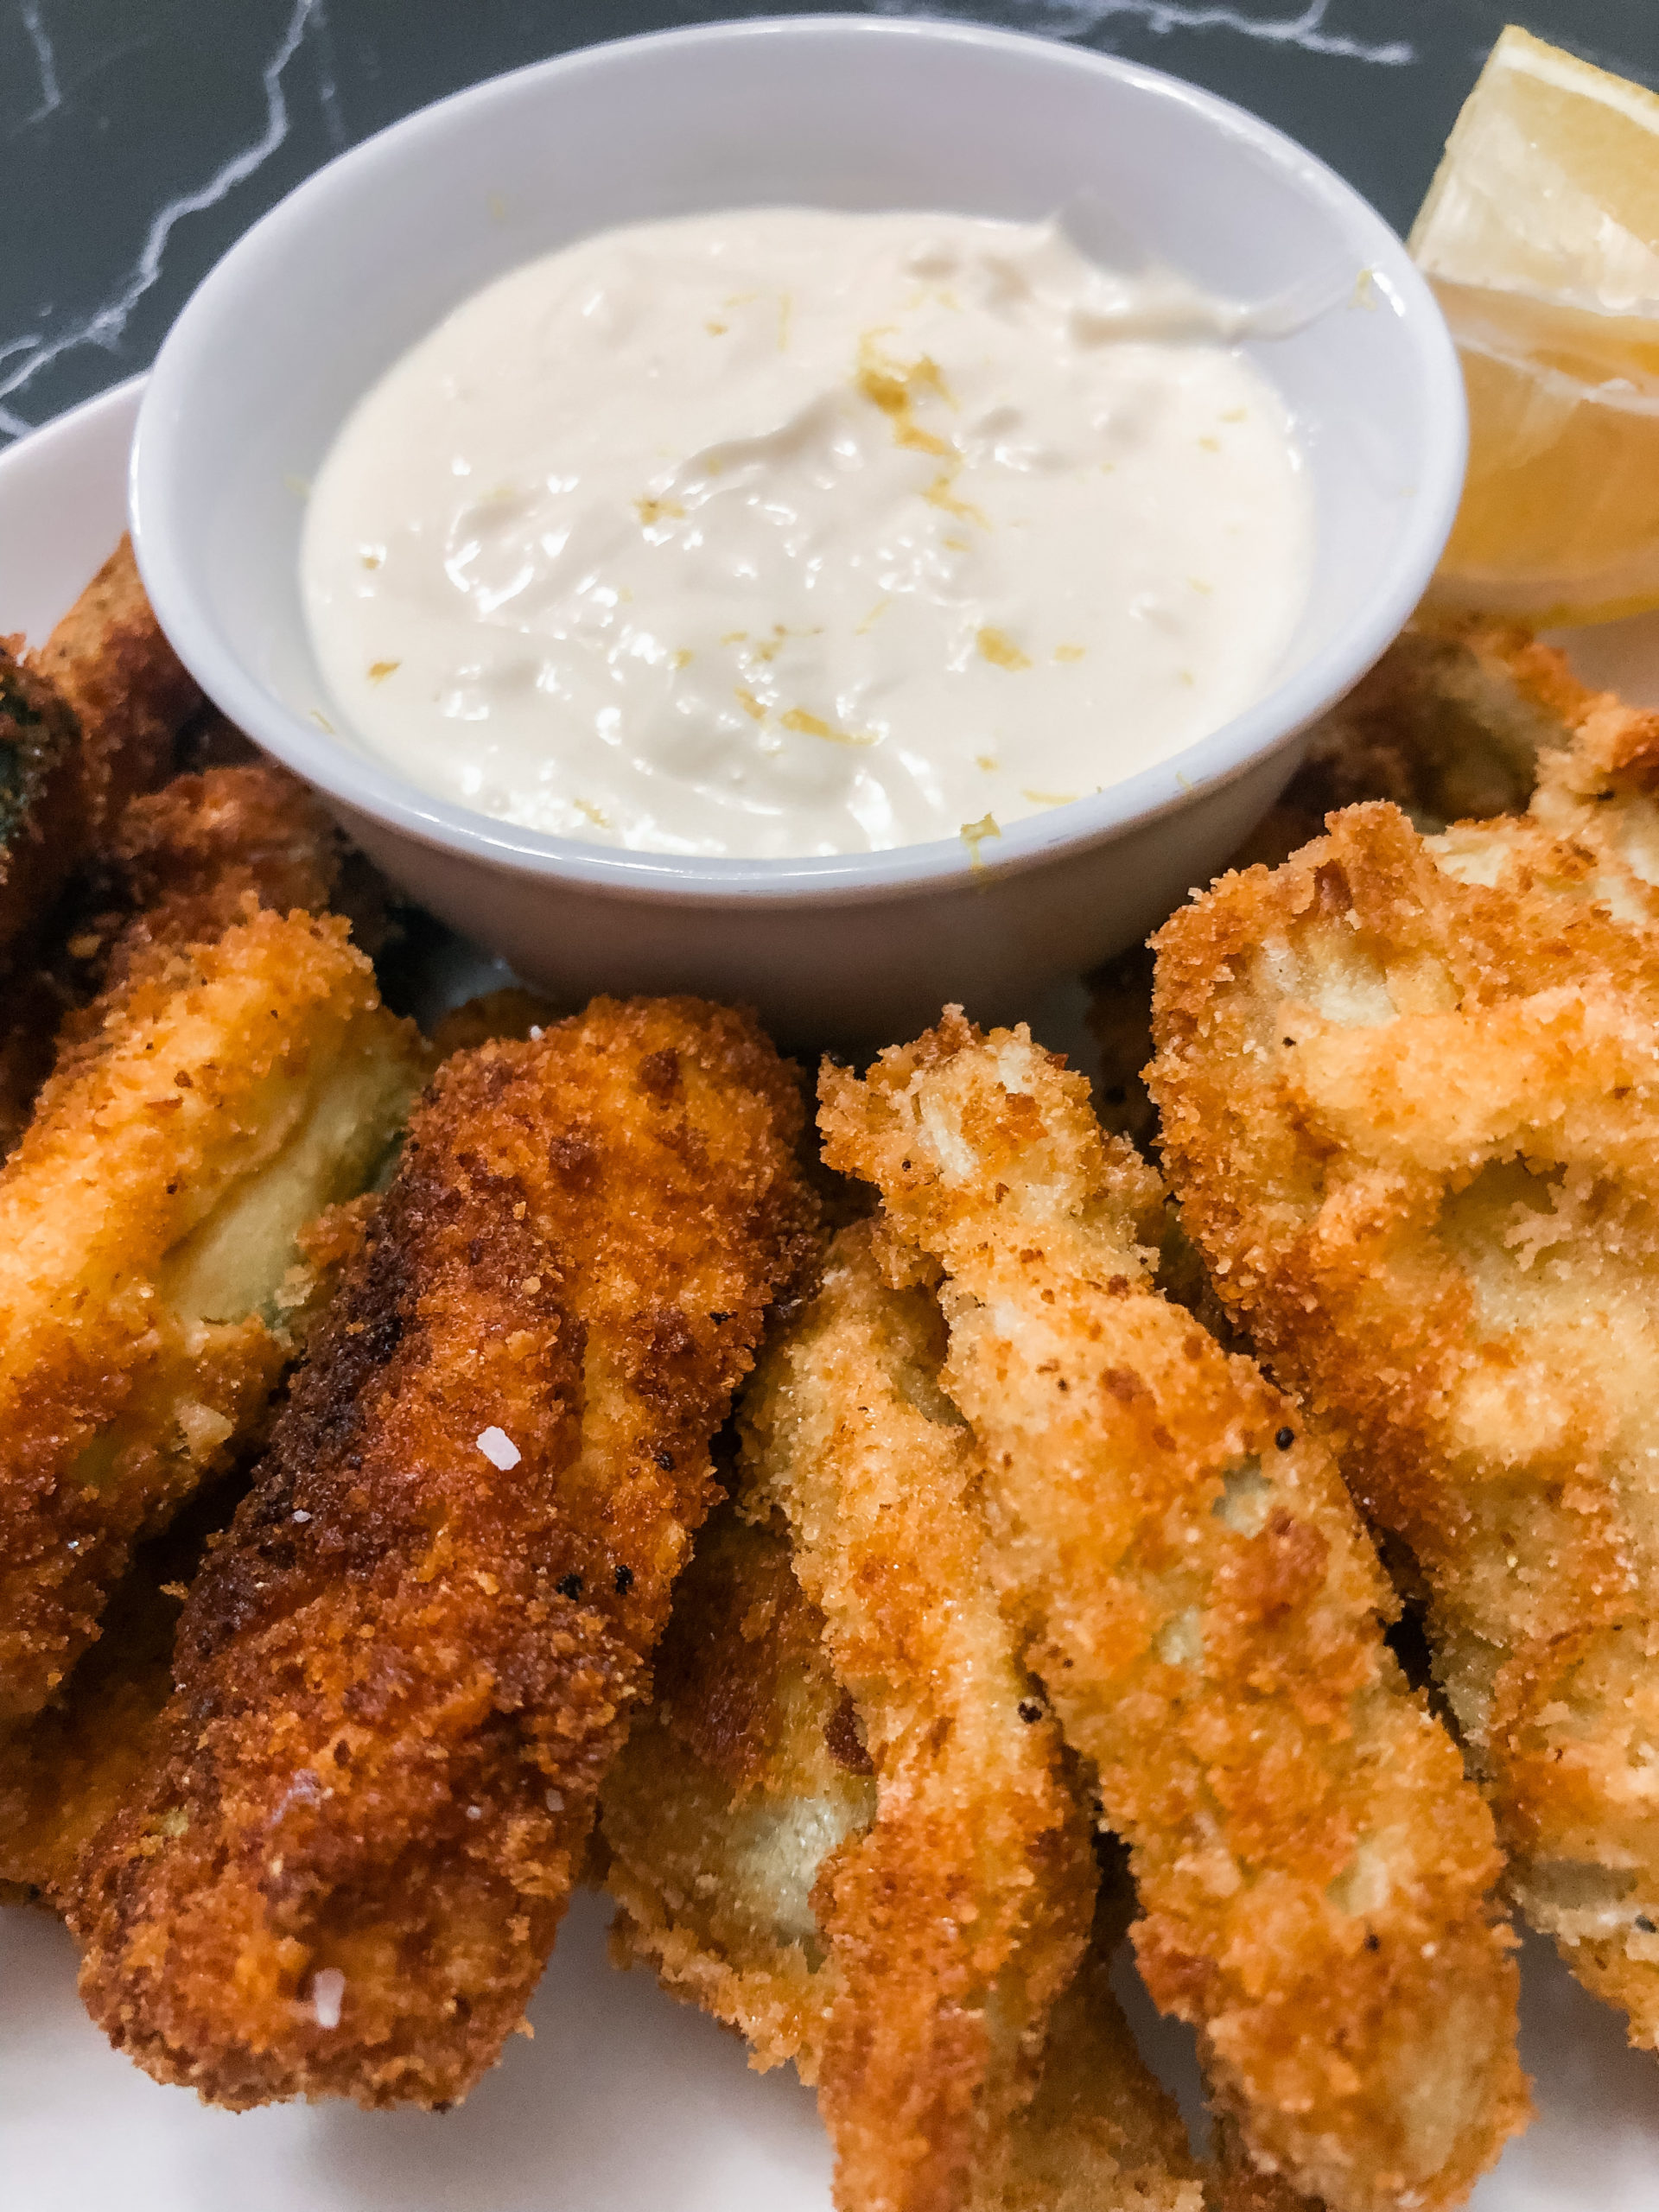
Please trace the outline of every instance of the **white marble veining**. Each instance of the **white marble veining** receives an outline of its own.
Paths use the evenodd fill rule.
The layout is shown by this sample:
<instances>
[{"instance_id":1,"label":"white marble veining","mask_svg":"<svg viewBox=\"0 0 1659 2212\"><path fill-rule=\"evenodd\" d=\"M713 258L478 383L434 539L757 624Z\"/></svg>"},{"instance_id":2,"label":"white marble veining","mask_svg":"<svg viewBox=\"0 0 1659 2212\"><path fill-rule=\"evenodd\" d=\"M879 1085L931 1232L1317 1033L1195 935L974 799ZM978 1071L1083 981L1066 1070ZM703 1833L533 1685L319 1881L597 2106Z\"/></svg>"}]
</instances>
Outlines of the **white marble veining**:
<instances>
[{"instance_id":1,"label":"white marble veining","mask_svg":"<svg viewBox=\"0 0 1659 2212\"><path fill-rule=\"evenodd\" d=\"M283 76L303 41L327 40L326 0L296 0L285 29L261 73L266 108L264 125L257 137L225 159L201 184L168 200L151 219L137 258L113 296L51 334L31 333L0 344L0 435L17 436L33 426L10 404L48 364L84 346L114 351L136 308L161 276L168 242L181 220L216 205L257 172L287 139L291 122ZM20 14L35 47L41 71L43 105L35 111L37 118L61 103L52 45L41 18L39 0L20 0ZM334 79L326 44L319 51L319 97L333 142L344 143Z\"/></svg>"},{"instance_id":2,"label":"white marble veining","mask_svg":"<svg viewBox=\"0 0 1659 2212\"><path fill-rule=\"evenodd\" d=\"M19 16L35 53L41 91L39 103L25 118L25 124L35 124L55 111L63 103L57 73L54 44L43 23L39 0L19 0Z\"/></svg>"},{"instance_id":3,"label":"white marble veining","mask_svg":"<svg viewBox=\"0 0 1659 2212\"><path fill-rule=\"evenodd\" d=\"M1221 30L1271 44L1296 47L1308 53L1390 67L1404 67L1417 59L1414 48L1407 41L1370 41L1325 29L1332 0L1313 0L1294 14L1257 17L1225 4L1205 4L1205 0L998 0L995 9L965 10L959 5L933 5L933 0L875 0L876 12L887 16L958 16L968 11L1041 35L1069 40L1091 36L1116 21L1124 19L1155 34Z\"/></svg>"}]
</instances>

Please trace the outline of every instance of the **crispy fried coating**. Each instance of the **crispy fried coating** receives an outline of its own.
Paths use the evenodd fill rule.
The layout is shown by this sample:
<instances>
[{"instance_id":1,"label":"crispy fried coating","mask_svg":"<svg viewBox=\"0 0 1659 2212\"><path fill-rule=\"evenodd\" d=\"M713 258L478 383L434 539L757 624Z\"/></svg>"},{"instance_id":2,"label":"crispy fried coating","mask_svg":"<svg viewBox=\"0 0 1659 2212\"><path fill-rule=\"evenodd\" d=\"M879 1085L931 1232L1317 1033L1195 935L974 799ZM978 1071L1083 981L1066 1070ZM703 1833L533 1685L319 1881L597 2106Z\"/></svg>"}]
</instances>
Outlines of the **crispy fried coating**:
<instances>
[{"instance_id":1,"label":"crispy fried coating","mask_svg":"<svg viewBox=\"0 0 1659 2212\"><path fill-rule=\"evenodd\" d=\"M611 1942L616 1963L648 1962L671 1991L743 2035L758 2071L794 2059L804 2080L816 2084L828 2010L829 1951L815 1909L815 1889L825 1862L874 1819L877 1788L851 1700L834 1677L823 1646L823 1618L798 1586L783 1524L746 1524L729 1506L713 1516L680 1584L657 1665L655 1695L603 1784L600 1831L610 1858L605 1885L620 1907Z\"/></svg>"},{"instance_id":2,"label":"crispy fried coating","mask_svg":"<svg viewBox=\"0 0 1659 2212\"><path fill-rule=\"evenodd\" d=\"M139 1782L155 1756L156 1727L170 1692L174 1636L180 1604L213 1536L227 1523L248 1484L245 1465L197 1491L161 1535L139 1546L109 1601L98 1637L47 1707L0 1736L0 1901L36 1902L62 1911L72 1894L79 1853ZM368 1195L330 1209L301 1233L300 1255L315 1274L315 1294L287 1317L290 1332L301 1338L317 1324L349 1261L355 1256L377 1201Z\"/></svg>"},{"instance_id":3,"label":"crispy fried coating","mask_svg":"<svg viewBox=\"0 0 1659 2212\"><path fill-rule=\"evenodd\" d=\"M826 1928L835 1911L835 1863L863 1847L877 1819L878 1788L851 1698L836 1675L823 1617L799 1589L782 1522L746 1522L727 1508L713 1519L679 1587L658 1673L658 1695L605 1783L601 1826L611 1855L607 1886L620 1905L612 1944L617 1964L649 1963L673 1993L699 2005L746 2037L757 2068L793 2059L804 2079L823 2085L836 2008L845 2005L847 1957ZM1006 2141L953 2180L951 2202L976 2212L1199 2212L1201 2190L1173 2105L1145 2069L1107 1981L1106 1965L1128 1914L1116 1891L1096 1923L1095 1944L1053 2007L1033 2097L1006 2118ZM893 2184L863 2163L873 2195L849 2204L890 2202ZM913 2018L914 2001L891 1991L903 2019ZM915 2061L900 2053L898 2062L908 2080Z\"/></svg>"},{"instance_id":4,"label":"crispy fried coating","mask_svg":"<svg viewBox=\"0 0 1659 2212\"><path fill-rule=\"evenodd\" d=\"M561 1019L564 1011L540 994L523 986L510 985L483 994L448 1010L431 1027L431 1042L440 1059L499 1038L530 1039Z\"/></svg>"},{"instance_id":5,"label":"crispy fried coating","mask_svg":"<svg viewBox=\"0 0 1659 2212\"><path fill-rule=\"evenodd\" d=\"M1517 1900L1586 1984L1629 2012L1633 2041L1659 2041L1659 1811L1643 1778L1659 1730L1659 1551L1651 1443L1659 1409L1659 949L1647 887L1622 865L1618 802L1596 810L1595 836L1551 845L1541 824L1466 826L1427 842L1390 807L1353 809L1285 868L1226 879L1160 936L1154 1088L1165 1112L1166 1154L1191 1229L1268 1361L1329 1429L1366 1513L1403 1543L1427 1591L1434 1669L1491 1791ZM1585 785L1611 771L1580 759L1565 772Z\"/></svg>"},{"instance_id":6,"label":"crispy fried coating","mask_svg":"<svg viewBox=\"0 0 1659 2212\"><path fill-rule=\"evenodd\" d=\"M1518 626L1472 618L1447 623L1418 623L1403 632L1357 686L1313 728L1304 761L1284 795L1283 807L1305 824L1296 843L1318 832L1326 812L1361 802L1385 798L1402 807L1424 831L1437 831L1453 821L1521 812L1527 805L1538 774L1556 750L1567 745L1592 695L1573 677L1564 656ZM1250 851L1248 861L1278 861L1286 854Z\"/></svg>"},{"instance_id":7,"label":"crispy fried coating","mask_svg":"<svg viewBox=\"0 0 1659 2212\"><path fill-rule=\"evenodd\" d=\"M73 1001L54 976L44 969L29 968L4 978L0 986L5 1010L0 1016L0 1160L11 1150L29 1122L41 1090L53 1065L60 1026Z\"/></svg>"},{"instance_id":8,"label":"crispy fried coating","mask_svg":"<svg viewBox=\"0 0 1659 2212\"><path fill-rule=\"evenodd\" d=\"M345 944L343 923L260 913L211 944L177 950L99 1003L93 1034L54 1072L30 1127L0 1172L0 1724L38 1711L97 1632L99 1612L137 1539L160 1526L195 1487L222 1469L262 1420L270 1391L297 1348L296 1327L317 1287L296 1239L325 1207L357 1193L381 1164L424 1067L416 1036L380 1007L367 963Z\"/></svg>"},{"instance_id":9,"label":"crispy fried coating","mask_svg":"<svg viewBox=\"0 0 1659 2212\"><path fill-rule=\"evenodd\" d=\"M79 869L93 860L126 802L168 773L175 734L200 702L200 694L163 638L146 601L126 538L37 653L21 663L16 639L0 652L0 960L16 959L44 933L60 895Z\"/></svg>"},{"instance_id":10,"label":"crispy fried coating","mask_svg":"<svg viewBox=\"0 0 1659 2212\"><path fill-rule=\"evenodd\" d=\"M1063 1745L1000 1609L977 1503L979 1459L968 1427L938 1387L944 1327L926 1290L892 1291L880 1276L868 1221L843 1230L830 1248L819 1294L771 1350L743 1402L741 1497L747 1511L779 1507L792 1526L795 1575L823 1615L832 1672L853 1700L878 1789L874 1821L825 1864L818 1915L836 1977L819 2065L820 2105L837 2150L836 2202L853 2212L949 2212L965 2202L972 2174L994 2169L1005 2152L1007 2117L1027 2097L1050 2005L1072 1976L1085 1942L1096 1882L1087 1827L1063 1767Z\"/></svg>"},{"instance_id":11,"label":"crispy fried coating","mask_svg":"<svg viewBox=\"0 0 1659 2212\"><path fill-rule=\"evenodd\" d=\"M1361 683L1314 726L1304 760L1279 802L1231 858L1230 868L1278 865L1319 832L1331 810L1381 798L1396 803L1425 830L1440 830L1451 821L1522 812L1541 778L1547 788L1560 788L1570 747L1582 752L1579 725L1599 702L1573 677L1563 655L1516 626L1470 619L1437 626L1414 626L1398 637ZM1103 1126L1155 1157L1160 1126L1143 1077L1154 1050L1151 1029L1152 953L1138 945L1114 957L1090 977L1089 1024L1100 1054L1096 1103ZM1648 717L1646 758L1659 769L1658 718ZM1651 836L1652 880L1659 880L1659 833ZM1616 720L1629 752L1628 712Z\"/></svg>"},{"instance_id":12,"label":"crispy fried coating","mask_svg":"<svg viewBox=\"0 0 1659 2212\"><path fill-rule=\"evenodd\" d=\"M140 1548L108 1605L99 1640L82 1656L55 1701L0 1740L0 1894L60 1910L71 1895L79 1852L138 1783L154 1755L156 1726L170 1692L174 1634L186 1586L198 1568L205 1541L232 1513L241 1484L234 1475L198 1494L163 1534Z\"/></svg>"},{"instance_id":13,"label":"crispy fried coating","mask_svg":"<svg viewBox=\"0 0 1659 2212\"><path fill-rule=\"evenodd\" d=\"M534 1042L491 1044L448 1062L415 1118L401 1164L226 1540L215 1548L182 1616L162 1754L148 1786L87 1851L72 1919L86 1947L81 1989L95 2020L149 2073L234 2107L297 2094L349 2096L365 2105L452 2102L497 2059L547 1958L590 1829L597 1790L643 1695L676 1575L713 1491L709 1440L752 1357L767 1307L810 1249L810 1211L794 1155L803 1114L797 1083L748 1018L692 1000L600 1001Z\"/></svg>"},{"instance_id":14,"label":"crispy fried coating","mask_svg":"<svg viewBox=\"0 0 1659 2212\"><path fill-rule=\"evenodd\" d=\"M1190 2151L1179 2109L1147 2069L1109 1984L1110 1962L1134 1911L1134 1891L1121 1865L1111 1863L1102 1879L1091 1942L1072 1980L1053 2007L1036 2094L1011 2125L1007 2167L998 2188L976 2197L975 2212L1197 2212L1214 2196Z\"/></svg>"},{"instance_id":15,"label":"crispy fried coating","mask_svg":"<svg viewBox=\"0 0 1659 2212\"><path fill-rule=\"evenodd\" d=\"M1516 1973L1484 1901L1499 1868L1490 1819L1445 1732L1405 1684L1381 1634L1393 1602L1331 1459L1283 1396L1154 1290L1144 1247L1161 1197L1152 1171L1097 1128L1084 1084L1018 1030L981 1036L952 1009L936 1032L882 1055L866 1080L826 1067L821 1119L831 1164L880 1188L897 1267L940 1267L950 1346L941 1379L977 1437L1006 1596L1027 1622L1030 1655L1073 1745L1095 1764L1105 1816L1129 1844L1144 1915L1134 1932L1142 1974L1157 2003L1199 2026L1214 2099L1236 2118L1256 2159L1345 2211L1457 2202L1524 2116L1527 2099L1515 2051Z\"/></svg>"},{"instance_id":16,"label":"crispy fried coating","mask_svg":"<svg viewBox=\"0 0 1659 2212\"><path fill-rule=\"evenodd\" d=\"M100 855L100 910L74 920L68 940L77 988L102 995L128 986L141 969L175 947L210 943L258 908L320 914L328 911L341 873L345 841L320 803L302 783L274 763L258 763L175 776L158 790L131 799L111 825ZM65 1028L66 1047L97 1034L100 1016L77 1007Z\"/></svg>"},{"instance_id":17,"label":"crispy fried coating","mask_svg":"<svg viewBox=\"0 0 1659 2212\"><path fill-rule=\"evenodd\" d=\"M158 783L171 768L175 740L201 703L201 692L168 644L146 597L129 539L125 537L30 660L31 669L52 684L74 716L80 731L73 777L82 853L94 846L130 798Z\"/></svg>"},{"instance_id":18,"label":"crispy fried coating","mask_svg":"<svg viewBox=\"0 0 1659 2212\"><path fill-rule=\"evenodd\" d=\"M0 962L38 938L47 914L83 853L76 833L74 769L80 736L73 714L52 684L17 658L22 639L0 640Z\"/></svg>"}]
</instances>

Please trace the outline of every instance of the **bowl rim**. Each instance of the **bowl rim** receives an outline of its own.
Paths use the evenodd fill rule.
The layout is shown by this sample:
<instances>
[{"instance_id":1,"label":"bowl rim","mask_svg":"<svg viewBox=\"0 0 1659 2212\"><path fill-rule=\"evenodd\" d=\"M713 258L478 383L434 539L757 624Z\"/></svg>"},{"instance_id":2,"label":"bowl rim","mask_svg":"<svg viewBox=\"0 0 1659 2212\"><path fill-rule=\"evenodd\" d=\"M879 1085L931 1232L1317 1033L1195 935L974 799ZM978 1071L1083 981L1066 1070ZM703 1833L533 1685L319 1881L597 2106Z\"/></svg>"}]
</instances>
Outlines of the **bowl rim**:
<instances>
[{"instance_id":1,"label":"bowl rim","mask_svg":"<svg viewBox=\"0 0 1659 2212\"><path fill-rule=\"evenodd\" d=\"M233 244L193 292L162 344L142 397L128 465L129 523L140 572L162 629L210 698L269 752L348 811L422 845L507 874L579 884L594 893L669 904L851 903L923 893L943 885L1027 873L1065 854L1111 843L1220 789L1294 740L1373 665L1418 604L1451 527L1461 488L1468 438L1463 378L1452 341L1432 292L1395 233L1357 190L1287 134L1232 101L1151 67L1023 32L942 19L815 14L693 24L603 41L493 75L411 111L313 171ZM870 852L768 858L687 855L628 850L535 831L427 793L389 763L301 717L255 677L226 642L194 574L173 503L169 464L189 410L178 403L212 353L217 302L243 257L385 162L399 160L408 143L471 108L485 112L507 86L565 82L647 55L763 41L808 45L828 39L946 44L1042 57L1057 68L1116 82L1191 111L1319 200L1353 240L1357 257L1407 327L1423 385L1425 434L1412 507L1384 575L1364 605L1319 652L1217 728L1098 792L998 827L994 854L982 857L961 835Z\"/></svg>"}]
</instances>

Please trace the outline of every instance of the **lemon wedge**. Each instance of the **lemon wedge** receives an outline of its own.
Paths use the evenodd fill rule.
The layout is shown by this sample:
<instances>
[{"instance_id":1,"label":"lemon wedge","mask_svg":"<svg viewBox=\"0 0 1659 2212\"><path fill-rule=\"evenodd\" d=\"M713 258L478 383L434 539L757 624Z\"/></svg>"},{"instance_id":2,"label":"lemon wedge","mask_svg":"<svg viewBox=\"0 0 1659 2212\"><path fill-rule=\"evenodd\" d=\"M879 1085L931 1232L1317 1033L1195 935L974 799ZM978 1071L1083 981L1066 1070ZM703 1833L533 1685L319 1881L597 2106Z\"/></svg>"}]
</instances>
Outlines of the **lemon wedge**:
<instances>
[{"instance_id":1,"label":"lemon wedge","mask_svg":"<svg viewBox=\"0 0 1659 2212\"><path fill-rule=\"evenodd\" d=\"M1410 246L1445 309L1462 358L1471 413L1471 457L1463 501L1431 595L1442 603L1510 613L1535 624L1602 621L1659 605L1659 97L1511 27L1503 31L1459 117L1411 235Z\"/></svg>"}]
</instances>

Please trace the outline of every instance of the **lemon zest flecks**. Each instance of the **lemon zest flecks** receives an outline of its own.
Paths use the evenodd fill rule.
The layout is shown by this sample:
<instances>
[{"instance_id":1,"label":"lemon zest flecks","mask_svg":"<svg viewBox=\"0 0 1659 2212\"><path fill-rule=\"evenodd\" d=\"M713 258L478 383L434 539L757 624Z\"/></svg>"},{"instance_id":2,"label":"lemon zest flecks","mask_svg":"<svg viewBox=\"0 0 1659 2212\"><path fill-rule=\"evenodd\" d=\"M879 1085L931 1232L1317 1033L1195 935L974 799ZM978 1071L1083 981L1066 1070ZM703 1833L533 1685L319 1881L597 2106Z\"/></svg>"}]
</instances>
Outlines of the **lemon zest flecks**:
<instances>
[{"instance_id":1,"label":"lemon zest flecks","mask_svg":"<svg viewBox=\"0 0 1659 2212\"><path fill-rule=\"evenodd\" d=\"M758 721L765 720L766 709L763 702L750 691L742 687L736 687L735 695L740 703L752 718Z\"/></svg>"},{"instance_id":2,"label":"lemon zest flecks","mask_svg":"<svg viewBox=\"0 0 1659 2212\"><path fill-rule=\"evenodd\" d=\"M648 497L635 502L636 510L643 524L648 528L653 527L665 518L683 518L686 511L682 503L671 498L656 499Z\"/></svg>"},{"instance_id":3,"label":"lemon zest flecks","mask_svg":"<svg viewBox=\"0 0 1659 2212\"><path fill-rule=\"evenodd\" d=\"M988 811L976 822L962 824L958 834L969 850L971 866L975 871L982 871L984 866L980 848L987 839L1001 836L1001 831L993 815Z\"/></svg>"},{"instance_id":4,"label":"lemon zest flecks","mask_svg":"<svg viewBox=\"0 0 1659 2212\"><path fill-rule=\"evenodd\" d=\"M382 683L401 665L401 661L397 659L380 659L370 664L367 673L369 681L377 683Z\"/></svg>"},{"instance_id":5,"label":"lemon zest flecks","mask_svg":"<svg viewBox=\"0 0 1659 2212\"><path fill-rule=\"evenodd\" d=\"M1075 793L1058 794L1023 788L1020 796L1033 804L1040 806L1055 806L1073 803L1079 795Z\"/></svg>"},{"instance_id":6,"label":"lemon zest flecks","mask_svg":"<svg viewBox=\"0 0 1659 2212\"><path fill-rule=\"evenodd\" d=\"M1001 631L990 626L982 626L977 632L976 641L978 652L984 659L1008 671L1031 668L1032 663L1029 657Z\"/></svg>"},{"instance_id":7,"label":"lemon zest flecks","mask_svg":"<svg viewBox=\"0 0 1659 2212\"><path fill-rule=\"evenodd\" d=\"M845 745L865 747L874 744L876 739L870 734L856 734L842 730L802 709L795 708L785 711L779 718L784 728Z\"/></svg>"},{"instance_id":8,"label":"lemon zest flecks","mask_svg":"<svg viewBox=\"0 0 1659 2212\"><path fill-rule=\"evenodd\" d=\"M1053 658L1058 662L1076 662L1084 658L1087 648L1080 645L1073 644L1062 644L1055 647Z\"/></svg>"},{"instance_id":9,"label":"lemon zest flecks","mask_svg":"<svg viewBox=\"0 0 1659 2212\"><path fill-rule=\"evenodd\" d=\"M957 498L951 489L955 470L941 472L924 491L923 497L948 512L973 522L984 530L991 527L982 511L973 504Z\"/></svg>"},{"instance_id":10,"label":"lemon zest flecks","mask_svg":"<svg viewBox=\"0 0 1659 2212\"><path fill-rule=\"evenodd\" d=\"M863 396L889 417L897 445L942 456L954 455L956 449L949 442L924 429L916 419L915 404L918 395L929 391L949 406L956 405L937 363L926 354L910 365L897 362L881 353L877 342L880 332L868 332L861 336L855 385Z\"/></svg>"}]
</instances>

